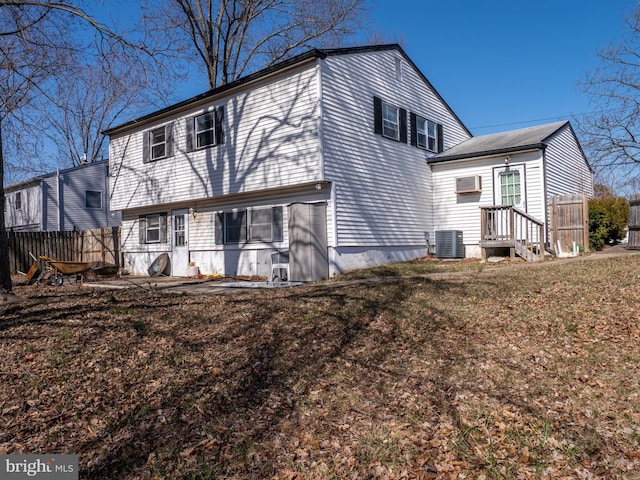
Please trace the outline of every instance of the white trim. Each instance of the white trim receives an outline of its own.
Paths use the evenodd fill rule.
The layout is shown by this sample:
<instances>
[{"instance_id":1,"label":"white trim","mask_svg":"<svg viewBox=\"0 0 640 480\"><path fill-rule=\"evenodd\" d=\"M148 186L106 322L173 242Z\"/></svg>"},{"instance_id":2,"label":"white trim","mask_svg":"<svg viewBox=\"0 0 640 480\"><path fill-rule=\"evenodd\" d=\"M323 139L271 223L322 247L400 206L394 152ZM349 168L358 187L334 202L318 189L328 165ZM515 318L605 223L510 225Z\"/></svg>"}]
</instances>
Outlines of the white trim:
<instances>
[{"instance_id":1,"label":"white trim","mask_svg":"<svg viewBox=\"0 0 640 480\"><path fill-rule=\"evenodd\" d=\"M324 149L324 137L323 120L324 116L323 113L324 109L323 100L322 77L322 62L317 58L316 65L317 98L318 106L317 128L318 130L318 164L319 174L318 178L321 180L325 178Z\"/></svg>"}]
</instances>

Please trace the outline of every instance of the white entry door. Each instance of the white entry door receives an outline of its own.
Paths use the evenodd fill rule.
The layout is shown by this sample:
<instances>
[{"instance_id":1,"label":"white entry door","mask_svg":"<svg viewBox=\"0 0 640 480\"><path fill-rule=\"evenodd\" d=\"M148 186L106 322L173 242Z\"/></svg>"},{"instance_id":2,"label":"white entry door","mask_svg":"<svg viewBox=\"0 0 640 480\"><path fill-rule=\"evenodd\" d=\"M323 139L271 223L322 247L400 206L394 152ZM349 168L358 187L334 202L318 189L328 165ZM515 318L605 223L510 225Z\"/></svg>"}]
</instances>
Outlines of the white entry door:
<instances>
[{"instance_id":1,"label":"white entry door","mask_svg":"<svg viewBox=\"0 0 640 480\"><path fill-rule=\"evenodd\" d=\"M189 262L188 235L188 211L185 209L172 211L172 255L171 259L172 267L172 275L177 276L186 276Z\"/></svg>"},{"instance_id":2,"label":"white entry door","mask_svg":"<svg viewBox=\"0 0 640 480\"><path fill-rule=\"evenodd\" d=\"M494 205L512 205L522 210L526 211L526 194L525 165L509 165L494 169Z\"/></svg>"}]
</instances>

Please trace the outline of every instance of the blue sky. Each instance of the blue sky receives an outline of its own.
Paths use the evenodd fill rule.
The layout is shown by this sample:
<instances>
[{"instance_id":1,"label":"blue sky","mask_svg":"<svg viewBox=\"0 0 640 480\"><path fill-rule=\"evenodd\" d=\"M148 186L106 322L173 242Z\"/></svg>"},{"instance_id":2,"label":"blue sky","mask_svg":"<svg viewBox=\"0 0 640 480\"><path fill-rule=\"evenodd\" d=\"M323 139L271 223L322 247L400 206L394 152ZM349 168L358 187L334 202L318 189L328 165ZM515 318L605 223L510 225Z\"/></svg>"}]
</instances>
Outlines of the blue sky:
<instances>
[{"instance_id":1,"label":"blue sky","mask_svg":"<svg viewBox=\"0 0 640 480\"><path fill-rule=\"evenodd\" d=\"M401 43L408 54L475 136L556 121L593 110L588 97L581 92L577 84L589 71L599 64L596 53L611 42L618 42L628 31L624 18L637 6L637 0L437 0L372 0L372 19L377 30L389 41Z\"/></svg>"},{"instance_id":2,"label":"blue sky","mask_svg":"<svg viewBox=\"0 0 640 480\"><path fill-rule=\"evenodd\" d=\"M624 18L634 10L639 0L367 0L370 7L370 26L355 44L367 44L373 33L388 43L400 43L409 56L474 135L480 135L568 119L573 116L592 111L588 96L580 92L578 82L599 63L596 53L611 42L617 43L629 31ZM93 5L94 9L102 10L105 19L116 17L124 21L123 12L138 6L125 0L112 0L108 3ZM200 81L193 79L171 97L175 102L202 93L207 88L205 75Z\"/></svg>"}]
</instances>

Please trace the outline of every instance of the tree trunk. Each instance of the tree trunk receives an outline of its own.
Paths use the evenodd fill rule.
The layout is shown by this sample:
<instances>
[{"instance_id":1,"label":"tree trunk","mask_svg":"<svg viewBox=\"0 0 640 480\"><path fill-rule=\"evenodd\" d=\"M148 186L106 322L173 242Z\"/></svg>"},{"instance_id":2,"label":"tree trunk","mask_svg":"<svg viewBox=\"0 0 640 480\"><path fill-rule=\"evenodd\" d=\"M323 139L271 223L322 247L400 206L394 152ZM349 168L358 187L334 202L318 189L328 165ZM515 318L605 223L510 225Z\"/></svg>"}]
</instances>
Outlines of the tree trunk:
<instances>
[{"instance_id":1,"label":"tree trunk","mask_svg":"<svg viewBox=\"0 0 640 480\"><path fill-rule=\"evenodd\" d=\"M0 121L0 208L0 289L0 293L8 293L12 292L12 284L10 272L8 244L5 223L5 208L4 173L4 162L2 142L2 136L1 119Z\"/></svg>"}]
</instances>

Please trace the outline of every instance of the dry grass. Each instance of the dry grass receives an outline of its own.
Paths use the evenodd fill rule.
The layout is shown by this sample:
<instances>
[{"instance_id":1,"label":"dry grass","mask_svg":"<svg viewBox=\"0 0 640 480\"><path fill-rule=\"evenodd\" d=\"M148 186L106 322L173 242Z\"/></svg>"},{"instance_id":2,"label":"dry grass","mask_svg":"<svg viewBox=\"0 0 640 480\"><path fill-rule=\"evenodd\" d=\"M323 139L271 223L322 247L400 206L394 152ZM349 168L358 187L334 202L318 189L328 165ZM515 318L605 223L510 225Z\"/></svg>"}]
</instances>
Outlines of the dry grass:
<instances>
[{"instance_id":1,"label":"dry grass","mask_svg":"<svg viewBox=\"0 0 640 480\"><path fill-rule=\"evenodd\" d=\"M413 276L344 285L336 282L287 289L234 293L217 297L167 295L157 291L97 292L79 288L17 287L25 301L0 306L0 453L79 453L82 478L132 478L342 479L363 478L640 479L640 255L594 260L485 270L437 280ZM402 273L426 273L406 265Z\"/></svg>"}]
</instances>

